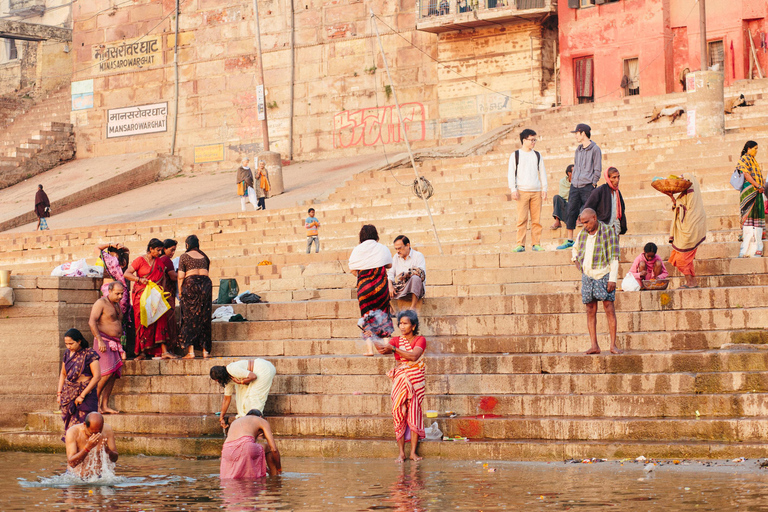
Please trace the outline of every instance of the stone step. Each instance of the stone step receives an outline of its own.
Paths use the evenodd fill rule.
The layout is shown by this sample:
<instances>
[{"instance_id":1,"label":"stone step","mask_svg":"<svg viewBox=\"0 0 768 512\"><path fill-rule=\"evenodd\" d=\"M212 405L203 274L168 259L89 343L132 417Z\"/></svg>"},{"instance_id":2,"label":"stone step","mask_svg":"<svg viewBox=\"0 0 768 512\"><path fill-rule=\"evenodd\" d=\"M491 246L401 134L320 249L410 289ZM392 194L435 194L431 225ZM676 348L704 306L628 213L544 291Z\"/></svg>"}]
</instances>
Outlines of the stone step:
<instances>
[{"instance_id":1,"label":"stone step","mask_svg":"<svg viewBox=\"0 0 768 512\"><path fill-rule=\"evenodd\" d=\"M441 421L449 416L445 411L451 411L463 417L484 416L624 417L647 418L682 417L703 417L708 418L764 416L768 402L768 394L725 394L705 395L693 394L669 395L663 394L631 395L450 395L427 393L423 409L438 411ZM352 395L348 394L319 395L270 394L264 412L267 416L320 414L339 415L353 413L358 416L377 416L391 409L390 393ZM114 407L123 412L133 414L181 412L201 414L211 414L221 410L221 394L165 393L114 395Z\"/></svg>"},{"instance_id":2,"label":"stone step","mask_svg":"<svg viewBox=\"0 0 768 512\"><path fill-rule=\"evenodd\" d=\"M510 417L492 418L459 417L438 419L438 423L445 436L458 436L486 440L535 440L620 442L647 439L679 441L763 442L768 428L768 417L738 418L665 418L643 419L614 417L572 418L542 417ZM354 438L368 438L373 434L385 438L393 438L392 418L388 415L370 416L336 415L323 414L323 416L307 415L269 416L269 421L274 435L291 437L306 436ZM198 436L219 436L222 430L216 415L166 414L122 414L109 416L109 423L116 432L138 434ZM60 432L62 428L60 413L28 413L28 428L34 431Z\"/></svg>"},{"instance_id":3,"label":"stone step","mask_svg":"<svg viewBox=\"0 0 768 512\"><path fill-rule=\"evenodd\" d=\"M508 336L449 336L429 338L430 353L435 354L567 353L575 353L585 349L587 338L583 335L521 335L513 338ZM736 330L680 332L655 332L651 333L639 331L618 334L618 344L624 349L632 351L708 350L733 345L743 346L768 344L768 330ZM362 352L362 344L359 338L319 340L293 339L239 341L231 339L213 342L213 352L218 357L247 357L259 353L262 357L279 356L335 355L350 352Z\"/></svg>"},{"instance_id":4,"label":"stone step","mask_svg":"<svg viewBox=\"0 0 768 512\"><path fill-rule=\"evenodd\" d=\"M618 443L583 441L523 440L485 441L473 439L467 442L420 442L419 454L425 457L459 460L496 460L559 461L574 459L633 459L641 455L651 459L731 459L736 457L759 458L765 455L765 444L761 442L750 443L714 441L647 441L629 440ZM283 457L382 458L394 459L397 455L397 448L393 439L372 438L350 439L305 436L295 437L277 437L278 446ZM220 457L224 436L186 437L182 436L126 434L116 431L116 441L120 454L129 455ZM65 453L60 433L25 431L0 433L0 449L19 451L43 451L51 453Z\"/></svg>"},{"instance_id":5,"label":"stone step","mask_svg":"<svg viewBox=\"0 0 768 512\"><path fill-rule=\"evenodd\" d=\"M764 371L768 365L768 351L727 349L717 350L625 353L621 355L588 356L580 353L501 354L492 355L474 354L431 354L427 349L428 375L434 378L450 375L470 375L469 379L500 376L504 379L523 375L550 376L555 374L595 376L600 377L612 374L696 373L723 372L753 372ZM375 376L383 377L392 365L392 358L380 356L373 357L355 356L314 355L310 356L270 356L266 358L274 364L279 378L290 384L289 376L320 376L331 381L335 378L352 375ZM120 383L140 392L144 385L159 386L160 381L169 376L181 378L189 376L202 379L208 389L215 388L215 383L207 378L210 368L217 364L227 364L238 359L230 358L216 358L216 360L150 361L132 361L125 365L124 374L135 377ZM165 391L161 387L151 392ZM289 392L278 389L274 392Z\"/></svg>"},{"instance_id":6,"label":"stone step","mask_svg":"<svg viewBox=\"0 0 768 512\"><path fill-rule=\"evenodd\" d=\"M532 334L565 334L586 333L586 315L582 312L551 314L527 313L462 316L426 316L422 319L421 332L428 336L463 335L470 336ZM746 308L719 308L688 310L617 312L618 332L649 331L723 330L758 329L764 328L765 324L760 317L768 312L766 307ZM279 320L227 323L215 322L213 327L214 339L250 339L321 338L354 338L360 333L355 322L338 322L334 319L296 320L289 321ZM598 316L598 331L604 333L606 328L604 316L601 312ZM317 302L309 302L306 304L322 304ZM556 304L557 298L549 302Z\"/></svg>"}]
</instances>

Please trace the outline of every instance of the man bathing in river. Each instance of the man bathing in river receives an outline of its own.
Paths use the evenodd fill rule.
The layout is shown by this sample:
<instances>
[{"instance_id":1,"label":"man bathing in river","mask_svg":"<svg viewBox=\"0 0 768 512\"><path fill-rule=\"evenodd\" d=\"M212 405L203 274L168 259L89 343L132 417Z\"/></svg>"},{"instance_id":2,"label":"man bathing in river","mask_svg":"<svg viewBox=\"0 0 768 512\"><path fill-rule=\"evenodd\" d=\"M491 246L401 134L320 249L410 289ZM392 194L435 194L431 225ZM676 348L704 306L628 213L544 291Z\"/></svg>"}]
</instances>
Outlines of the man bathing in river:
<instances>
[{"instance_id":1,"label":"man bathing in river","mask_svg":"<svg viewBox=\"0 0 768 512\"><path fill-rule=\"evenodd\" d=\"M261 410L253 409L244 416L234 421L229 428L226 440L222 448L220 479L254 479L264 477L268 471L271 476L279 475L282 471L280 456L269 424L262 416ZM262 436L267 442L267 450L255 440Z\"/></svg>"},{"instance_id":2,"label":"man bathing in river","mask_svg":"<svg viewBox=\"0 0 768 512\"><path fill-rule=\"evenodd\" d=\"M601 353L596 334L598 301L602 302L608 322L611 343L610 352L614 354L621 354L616 344L617 323L614 305L616 284L619 267L619 235L618 231L599 221L594 210L586 207L578 217L585 227L578 236L572 250L572 260L582 273L582 300L587 310L587 323L592 347L585 354L597 354Z\"/></svg>"},{"instance_id":3,"label":"man bathing in river","mask_svg":"<svg viewBox=\"0 0 768 512\"><path fill-rule=\"evenodd\" d=\"M118 453L116 447L114 433L111 427L105 424L103 416L97 412L91 412L86 416L85 423L74 425L66 431L66 449L68 468L75 474L84 479L90 478L94 476L101 476L102 464L100 453L103 450L113 464L118 460Z\"/></svg>"},{"instance_id":4,"label":"man bathing in river","mask_svg":"<svg viewBox=\"0 0 768 512\"><path fill-rule=\"evenodd\" d=\"M99 412L106 414L115 414L120 412L109 407L108 403L116 379L120 378L123 364L123 357L124 352L122 347L123 327L123 316L120 304L126 287L119 281L109 282L107 295L97 300L92 308L89 320L89 326L94 338L94 348L98 351L100 358L101 378L98 383Z\"/></svg>"}]
</instances>

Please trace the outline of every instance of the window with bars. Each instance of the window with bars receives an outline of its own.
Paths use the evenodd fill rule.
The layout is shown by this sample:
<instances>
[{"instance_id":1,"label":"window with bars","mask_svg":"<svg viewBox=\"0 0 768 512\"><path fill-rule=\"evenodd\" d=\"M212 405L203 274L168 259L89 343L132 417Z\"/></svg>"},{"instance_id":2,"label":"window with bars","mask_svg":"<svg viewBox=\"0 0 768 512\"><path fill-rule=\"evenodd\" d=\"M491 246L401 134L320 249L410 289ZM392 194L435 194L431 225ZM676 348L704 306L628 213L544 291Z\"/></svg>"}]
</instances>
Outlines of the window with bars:
<instances>
[{"instance_id":1,"label":"window with bars","mask_svg":"<svg viewBox=\"0 0 768 512\"><path fill-rule=\"evenodd\" d=\"M725 56L724 47L724 40L717 40L708 42L708 56L709 58L708 67L712 68L713 66L718 65L718 71L724 71L724 60Z\"/></svg>"}]
</instances>

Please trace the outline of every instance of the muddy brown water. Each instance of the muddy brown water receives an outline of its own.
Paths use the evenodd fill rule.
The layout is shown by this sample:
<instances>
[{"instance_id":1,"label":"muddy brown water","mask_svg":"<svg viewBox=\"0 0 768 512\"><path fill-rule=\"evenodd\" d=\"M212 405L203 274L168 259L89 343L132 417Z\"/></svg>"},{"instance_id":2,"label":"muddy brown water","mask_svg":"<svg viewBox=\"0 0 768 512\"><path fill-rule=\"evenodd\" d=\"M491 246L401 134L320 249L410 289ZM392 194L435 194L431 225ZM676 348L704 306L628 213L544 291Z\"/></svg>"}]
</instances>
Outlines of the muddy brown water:
<instances>
[{"instance_id":1,"label":"muddy brown water","mask_svg":"<svg viewBox=\"0 0 768 512\"><path fill-rule=\"evenodd\" d=\"M592 464L430 460L400 466L392 460L295 458L284 458L284 476L248 482L221 482L218 476L220 461L137 456L121 457L116 468L116 477L100 484L78 484L61 476L65 469L63 455L0 452L0 511L55 510L217 510L240 511L250 510L353 511L380 510L406 511L491 510L698 510L768 510L768 470L760 469L757 461L661 464L648 474L641 462L608 462Z\"/></svg>"}]
</instances>

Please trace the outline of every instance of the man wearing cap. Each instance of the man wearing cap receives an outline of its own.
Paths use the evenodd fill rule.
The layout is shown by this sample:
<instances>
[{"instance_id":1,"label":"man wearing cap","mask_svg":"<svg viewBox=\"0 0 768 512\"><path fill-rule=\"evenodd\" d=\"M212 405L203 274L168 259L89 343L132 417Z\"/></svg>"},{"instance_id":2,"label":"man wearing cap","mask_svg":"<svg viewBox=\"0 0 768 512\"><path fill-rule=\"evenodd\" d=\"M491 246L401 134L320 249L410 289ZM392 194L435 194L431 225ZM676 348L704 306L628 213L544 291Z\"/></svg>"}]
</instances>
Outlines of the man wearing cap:
<instances>
[{"instance_id":1,"label":"man wearing cap","mask_svg":"<svg viewBox=\"0 0 768 512\"><path fill-rule=\"evenodd\" d=\"M579 216L592 192L596 187L602 173L602 154L598 145L591 141L591 126L580 122L574 131L578 145L575 153L574 168L570 187L567 213L566 217L567 241L556 248L560 250L569 249L574 246L574 238L573 233Z\"/></svg>"}]
</instances>

